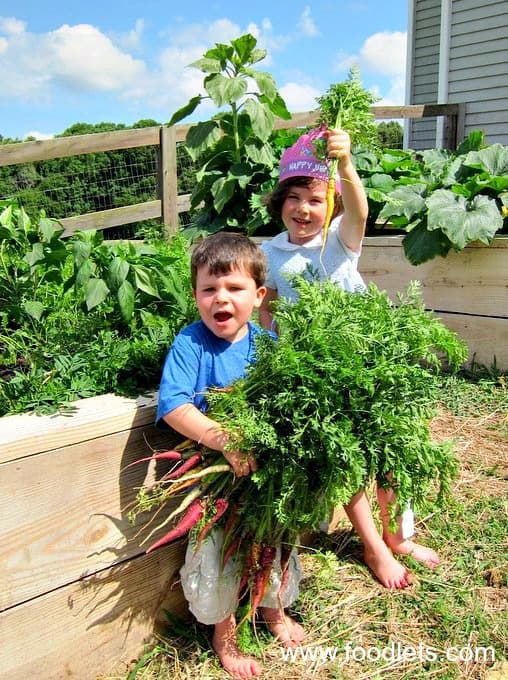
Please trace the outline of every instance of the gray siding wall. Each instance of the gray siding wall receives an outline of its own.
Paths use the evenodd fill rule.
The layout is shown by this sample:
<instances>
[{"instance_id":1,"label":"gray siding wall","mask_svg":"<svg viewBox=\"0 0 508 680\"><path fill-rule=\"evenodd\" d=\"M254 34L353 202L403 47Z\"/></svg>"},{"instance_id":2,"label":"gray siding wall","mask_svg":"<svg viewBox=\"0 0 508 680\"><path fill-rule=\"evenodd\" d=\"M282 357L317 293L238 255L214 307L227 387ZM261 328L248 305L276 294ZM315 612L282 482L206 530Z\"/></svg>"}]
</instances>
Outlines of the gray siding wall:
<instances>
[{"instance_id":1,"label":"gray siding wall","mask_svg":"<svg viewBox=\"0 0 508 680\"><path fill-rule=\"evenodd\" d=\"M412 48L412 75L409 94L410 98L409 104L429 104L438 102L439 59L440 41L441 0L415 0L413 20L414 32ZM436 118L426 118L419 120L409 120L408 125L407 144L409 148L417 149L434 148L436 135Z\"/></svg>"},{"instance_id":2,"label":"gray siding wall","mask_svg":"<svg viewBox=\"0 0 508 680\"><path fill-rule=\"evenodd\" d=\"M483 129L487 144L501 143L508 146L508 0L483 0L480 5L477 0L452 0L450 26L447 81L443 94L449 103L461 103L465 104L464 137L474 130ZM441 0L414 0L412 35L408 36L410 60L409 86L407 92L408 104L438 103L440 64ZM439 129L435 119L411 120L406 125L406 146L416 149L431 148L437 146L436 135Z\"/></svg>"},{"instance_id":3,"label":"gray siding wall","mask_svg":"<svg viewBox=\"0 0 508 680\"><path fill-rule=\"evenodd\" d=\"M482 0L481 4L474 0L454 0L452 4L449 69L448 98L450 103L465 103L465 137L473 130L483 129L488 144L499 143L508 144L508 0Z\"/></svg>"}]
</instances>

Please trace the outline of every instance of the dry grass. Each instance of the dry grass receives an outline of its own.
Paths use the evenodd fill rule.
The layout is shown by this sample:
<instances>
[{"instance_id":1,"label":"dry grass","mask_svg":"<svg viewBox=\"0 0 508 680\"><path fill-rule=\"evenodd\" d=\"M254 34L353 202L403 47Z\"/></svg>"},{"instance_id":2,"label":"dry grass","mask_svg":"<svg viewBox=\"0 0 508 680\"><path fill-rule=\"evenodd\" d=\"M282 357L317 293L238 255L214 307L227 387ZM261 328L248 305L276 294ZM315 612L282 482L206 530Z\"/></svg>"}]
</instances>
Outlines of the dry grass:
<instances>
[{"instance_id":1,"label":"dry grass","mask_svg":"<svg viewBox=\"0 0 508 680\"><path fill-rule=\"evenodd\" d=\"M261 623L258 627L264 671L262 680L296 680L302 678L354 680L377 678L404 680L427 678L474 680L501 680L507 678L508 582L506 543L506 500L508 496L508 410L503 399L500 407L477 415L454 415L446 410L431 423L435 439L453 439L460 464L460 476L456 481L452 501L445 511L435 512L432 508L417 524L417 538L439 550L442 563L435 572L430 572L408 558L406 562L414 575L414 583L404 591L389 592L378 584L361 561L361 545L343 520L333 534L320 536L313 548L302 551L301 558L306 577L293 613L307 627L309 648L329 647L335 650L336 659L284 661L278 644L269 638ZM207 680L228 677L219 666L209 647L209 630L190 621L167 631L138 663L136 671L124 668L102 680ZM463 650L463 655L486 657L459 661L421 659L431 650L442 656L452 647ZM374 657L384 649L385 659L360 661L358 656L370 649Z\"/></svg>"}]
</instances>

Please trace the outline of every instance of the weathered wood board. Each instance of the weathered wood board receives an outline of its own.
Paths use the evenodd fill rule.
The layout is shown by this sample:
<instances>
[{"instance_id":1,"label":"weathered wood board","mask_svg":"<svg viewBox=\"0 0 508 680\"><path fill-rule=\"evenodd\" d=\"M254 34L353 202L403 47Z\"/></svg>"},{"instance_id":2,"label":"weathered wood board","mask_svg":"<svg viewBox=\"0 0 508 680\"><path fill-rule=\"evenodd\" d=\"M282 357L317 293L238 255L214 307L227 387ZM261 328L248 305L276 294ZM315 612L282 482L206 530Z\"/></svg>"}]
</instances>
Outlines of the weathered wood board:
<instances>
[{"instance_id":1,"label":"weathered wood board","mask_svg":"<svg viewBox=\"0 0 508 680\"><path fill-rule=\"evenodd\" d=\"M127 512L137 487L150 478L167 470L167 464L157 470L145 463L125 469L126 465L158 449L174 445L174 437L156 431L153 425L155 414L155 395L131 401L110 394L77 402L74 415L39 416L27 415L0 418L0 505L2 550L0 556L0 634L5 658L0 671L0 678L94 678L123 661L128 662L142 652L143 644L153 635L162 605L177 614L188 612L180 588L170 589L170 583L177 575L183 559L184 542L145 556L145 549L168 529L161 527L151 536L128 523Z\"/></svg>"}]
</instances>

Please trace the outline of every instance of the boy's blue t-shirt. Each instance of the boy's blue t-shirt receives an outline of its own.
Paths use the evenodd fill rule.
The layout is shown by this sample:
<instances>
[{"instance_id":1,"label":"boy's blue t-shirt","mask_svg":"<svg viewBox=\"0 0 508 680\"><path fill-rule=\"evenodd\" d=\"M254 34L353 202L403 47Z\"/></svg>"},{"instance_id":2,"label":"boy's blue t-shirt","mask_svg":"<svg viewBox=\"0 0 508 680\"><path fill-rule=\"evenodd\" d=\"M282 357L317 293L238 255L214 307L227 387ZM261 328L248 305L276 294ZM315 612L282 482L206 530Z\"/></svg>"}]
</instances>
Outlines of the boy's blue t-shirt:
<instances>
[{"instance_id":1,"label":"boy's blue t-shirt","mask_svg":"<svg viewBox=\"0 0 508 680\"><path fill-rule=\"evenodd\" d=\"M177 407L191 403L203 412L207 410L206 391L212 387L226 387L239 378L244 377L246 367L255 360L255 337L260 333L267 332L249 321L247 334L237 342L231 343L218 337L211 332L202 321L198 321L184 328L176 337L165 359L159 391L156 425L164 429L170 429L162 418Z\"/></svg>"}]
</instances>

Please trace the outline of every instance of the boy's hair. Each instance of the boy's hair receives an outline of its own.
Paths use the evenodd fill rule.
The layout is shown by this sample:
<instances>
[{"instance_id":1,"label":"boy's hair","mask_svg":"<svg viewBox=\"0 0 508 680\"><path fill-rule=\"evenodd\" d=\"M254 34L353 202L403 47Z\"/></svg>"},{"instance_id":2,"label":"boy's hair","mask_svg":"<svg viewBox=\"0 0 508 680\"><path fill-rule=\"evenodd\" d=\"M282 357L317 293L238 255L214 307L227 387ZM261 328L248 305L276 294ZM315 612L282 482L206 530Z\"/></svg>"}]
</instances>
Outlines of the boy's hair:
<instances>
[{"instance_id":1,"label":"boy's hair","mask_svg":"<svg viewBox=\"0 0 508 680\"><path fill-rule=\"evenodd\" d=\"M321 180L307 176L300 176L286 179L279 183L273 191L264 198L264 204L270 217L277 220L281 220L282 207L290 191L293 186L311 188L314 183ZM332 215L332 219L336 217L343 210L342 197L336 192L334 209Z\"/></svg>"},{"instance_id":2,"label":"boy's hair","mask_svg":"<svg viewBox=\"0 0 508 680\"><path fill-rule=\"evenodd\" d=\"M210 235L200 242L193 251L191 259L191 280L193 289L195 289L198 269L204 266L208 268L209 273L216 275L230 273L233 269L242 268L253 278L258 288L264 285L266 274L266 263L263 251L245 235L238 233L221 231Z\"/></svg>"}]
</instances>

